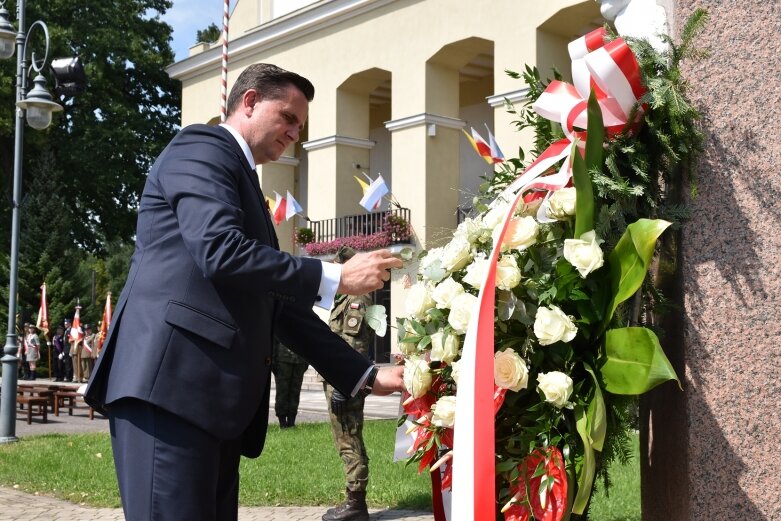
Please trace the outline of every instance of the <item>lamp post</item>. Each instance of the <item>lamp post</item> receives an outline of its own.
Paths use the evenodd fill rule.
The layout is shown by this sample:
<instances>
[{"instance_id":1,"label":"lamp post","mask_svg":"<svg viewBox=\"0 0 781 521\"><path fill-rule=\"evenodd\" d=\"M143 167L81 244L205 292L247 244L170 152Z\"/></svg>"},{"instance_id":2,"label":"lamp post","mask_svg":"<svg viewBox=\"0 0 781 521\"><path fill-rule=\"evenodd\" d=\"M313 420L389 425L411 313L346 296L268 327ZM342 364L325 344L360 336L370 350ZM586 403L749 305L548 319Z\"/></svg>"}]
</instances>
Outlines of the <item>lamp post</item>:
<instances>
[{"instance_id":1,"label":"lamp post","mask_svg":"<svg viewBox=\"0 0 781 521\"><path fill-rule=\"evenodd\" d=\"M63 110L62 106L52 101L52 97L46 88L46 81L41 72L48 61L49 39L48 28L44 22L36 21L30 26L29 31L25 34L25 0L18 0L17 6L18 31L14 29L8 18L4 0L0 0L0 58L7 59L17 52L15 131L10 269L9 273L8 326L2 361L2 395L0 405L0 444L18 440L15 435L17 380L17 368L16 301L18 278L18 257L19 249L23 138L25 112L30 126L36 129L45 129L50 125L52 112ZM29 36L37 28L43 31L45 38L45 52L42 60L37 60L33 51L28 72L27 47ZM27 74L33 70L36 74L31 91L27 92Z\"/></svg>"}]
</instances>

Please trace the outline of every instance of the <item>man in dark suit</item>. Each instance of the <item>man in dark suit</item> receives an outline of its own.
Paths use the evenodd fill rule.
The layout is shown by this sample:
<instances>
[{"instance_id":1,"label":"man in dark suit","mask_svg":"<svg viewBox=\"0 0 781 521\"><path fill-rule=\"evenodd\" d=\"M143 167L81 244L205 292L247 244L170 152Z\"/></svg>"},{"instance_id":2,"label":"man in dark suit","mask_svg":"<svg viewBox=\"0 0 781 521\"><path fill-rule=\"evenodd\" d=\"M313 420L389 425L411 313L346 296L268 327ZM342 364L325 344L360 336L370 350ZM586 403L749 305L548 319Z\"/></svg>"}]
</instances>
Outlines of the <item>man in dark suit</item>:
<instances>
[{"instance_id":1,"label":"man in dark suit","mask_svg":"<svg viewBox=\"0 0 781 521\"><path fill-rule=\"evenodd\" d=\"M281 253L254 166L275 160L300 136L315 89L307 79L272 65L254 63L241 73L228 96L228 120L221 126L192 125L182 130L161 154L149 174L140 202L135 250L125 288L120 296L108 336L86 392L86 401L109 416L114 456L126 520L228 521L237 519L239 456L257 457L262 451L267 424L273 336L303 357L345 396L369 391L383 395L403 388L400 367L378 369L338 338L312 310L313 304L329 309L336 293L361 294L380 288L400 262L385 251L360 254L341 266Z\"/></svg>"}]
</instances>

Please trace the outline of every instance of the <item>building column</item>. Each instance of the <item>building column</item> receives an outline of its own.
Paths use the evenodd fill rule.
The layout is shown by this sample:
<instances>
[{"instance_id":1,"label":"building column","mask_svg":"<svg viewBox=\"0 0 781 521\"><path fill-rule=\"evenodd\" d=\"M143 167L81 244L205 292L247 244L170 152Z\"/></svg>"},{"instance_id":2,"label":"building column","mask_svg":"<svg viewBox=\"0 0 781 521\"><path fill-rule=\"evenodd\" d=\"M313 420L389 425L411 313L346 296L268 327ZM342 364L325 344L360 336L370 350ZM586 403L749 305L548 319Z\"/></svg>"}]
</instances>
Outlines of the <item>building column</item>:
<instances>
[{"instance_id":1,"label":"building column","mask_svg":"<svg viewBox=\"0 0 781 521\"><path fill-rule=\"evenodd\" d=\"M308 155L309 171L307 204L309 217L313 220L320 220L360 213L364 211L358 204L362 196L361 186L353 179L354 175L360 175L360 166L368 164L370 151L374 144L372 140L336 135L313 140L302 144Z\"/></svg>"}]
</instances>

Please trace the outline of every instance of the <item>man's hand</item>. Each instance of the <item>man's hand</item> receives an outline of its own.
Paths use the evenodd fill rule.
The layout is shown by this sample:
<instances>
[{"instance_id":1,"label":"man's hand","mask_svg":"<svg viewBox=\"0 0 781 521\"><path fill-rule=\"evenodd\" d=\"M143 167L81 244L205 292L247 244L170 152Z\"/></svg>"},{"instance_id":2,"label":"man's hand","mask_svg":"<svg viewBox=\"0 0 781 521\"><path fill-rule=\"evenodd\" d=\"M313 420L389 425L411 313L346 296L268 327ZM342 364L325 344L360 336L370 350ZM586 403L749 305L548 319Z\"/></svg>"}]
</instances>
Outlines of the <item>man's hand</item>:
<instances>
[{"instance_id":1,"label":"man's hand","mask_svg":"<svg viewBox=\"0 0 781 521\"><path fill-rule=\"evenodd\" d=\"M358 253L342 265L342 270L340 282L337 293L352 295L363 295L383 287L384 283L390 279L390 269L403 267L402 260L395 257L387 250L379 250L371 252Z\"/></svg>"},{"instance_id":2,"label":"man's hand","mask_svg":"<svg viewBox=\"0 0 781 521\"><path fill-rule=\"evenodd\" d=\"M390 394L397 391L404 391L403 373L404 371L404 366L388 366L379 368L372 390L372 394L381 396Z\"/></svg>"}]
</instances>

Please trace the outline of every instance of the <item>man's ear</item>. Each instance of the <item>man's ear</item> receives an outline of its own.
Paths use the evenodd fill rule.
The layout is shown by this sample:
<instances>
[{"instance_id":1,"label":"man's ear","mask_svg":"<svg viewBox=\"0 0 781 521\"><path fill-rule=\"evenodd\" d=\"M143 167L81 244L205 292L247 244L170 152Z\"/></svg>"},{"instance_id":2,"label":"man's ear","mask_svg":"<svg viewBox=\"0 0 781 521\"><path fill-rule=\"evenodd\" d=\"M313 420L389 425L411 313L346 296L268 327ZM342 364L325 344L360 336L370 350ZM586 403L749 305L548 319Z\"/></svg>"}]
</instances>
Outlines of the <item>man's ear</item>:
<instances>
[{"instance_id":1,"label":"man's ear","mask_svg":"<svg viewBox=\"0 0 781 521\"><path fill-rule=\"evenodd\" d=\"M255 104L260 101L260 97L255 89L249 89L242 95L242 109L245 115L249 117L254 109Z\"/></svg>"}]
</instances>

